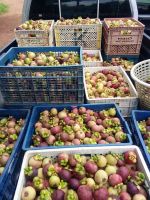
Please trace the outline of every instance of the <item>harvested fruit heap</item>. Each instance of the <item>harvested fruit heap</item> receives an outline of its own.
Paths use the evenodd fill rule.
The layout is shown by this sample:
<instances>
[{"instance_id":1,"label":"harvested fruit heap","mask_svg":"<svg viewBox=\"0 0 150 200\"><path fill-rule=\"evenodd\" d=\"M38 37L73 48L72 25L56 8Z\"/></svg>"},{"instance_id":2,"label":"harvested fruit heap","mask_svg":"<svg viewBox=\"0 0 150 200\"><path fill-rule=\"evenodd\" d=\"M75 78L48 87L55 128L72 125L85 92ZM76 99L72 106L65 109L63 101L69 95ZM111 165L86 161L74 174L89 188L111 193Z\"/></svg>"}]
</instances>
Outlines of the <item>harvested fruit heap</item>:
<instances>
[{"instance_id":1,"label":"harvested fruit heap","mask_svg":"<svg viewBox=\"0 0 150 200\"><path fill-rule=\"evenodd\" d=\"M118 143L126 141L126 134L121 127L121 123L119 119L116 115L116 111L115 108L112 108L98 112L94 111L90 109L86 109L85 107L74 108L70 111L66 110L66 109L59 111L55 108L53 108L49 111L47 110L43 111L40 115L39 121L35 125L35 133L32 138L33 142L33 146L44 146L53 145L57 146L68 145L93 144L99 144Z\"/></svg>"},{"instance_id":2,"label":"harvested fruit heap","mask_svg":"<svg viewBox=\"0 0 150 200\"><path fill-rule=\"evenodd\" d=\"M28 162L28 166L24 170L26 180L23 190L22 188L21 199L24 200L32 200L36 199L41 200L65 200L63 199L72 200L119 200L148 200L147 193L145 187L145 176L142 172L138 170L137 166L137 162L138 162L136 153L133 151L128 151L122 154L109 153L104 155L97 154L97 155L86 156L82 155L61 153L55 158L44 157L39 154L37 154L31 157Z\"/></svg>"},{"instance_id":3,"label":"harvested fruit heap","mask_svg":"<svg viewBox=\"0 0 150 200\"><path fill-rule=\"evenodd\" d=\"M113 70L109 70L107 69L101 70L92 74L87 70L85 76L86 85L88 96L90 99L99 98L104 98L123 97L127 97L131 96L128 84L124 79L122 74L120 72Z\"/></svg>"},{"instance_id":4,"label":"harvested fruit heap","mask_svg":"<svg viewBox=\"0 0 150 200\"><path fill-rule=\"evenodd\" d=\"M34 20L31 20L27 21L19 26L19 27L16 28L16 30L46 30L48 31L51 25L51 21L44 20L40 20L32 21Z\"/></svg>"},{"instance_id":5,"label":"harvested fruit heap","mask_svg":"<svg viewBox=\"0 0 150 200\"><path fill-rule=\"evenodd\" d=\"M24 124L24 120L23 119L19 119L18 122L14 117L10 116L10 117L7 118L7 117L0 119L0 175L2 174L7 163L7 162L9 159L19 135Z\"/></svg>"},{"instance_id":6,"label":"harvested fruit heap","mask_svg":"<svg viewBox=\"0 0 150 200\"><path fill-rule=\"evenodd\" d=\"M103 66L112 66L110 65L116 66L120 66L124 68L124 69L128 71L128 70L132 70L130 69L134 66L134 62L127 60L129 59L123 58L112 58L111 61L105 61L103 62Z\"/></svg>"},{"instance_id":7,"label":"harvested fruit heap","mask_svg":"<svg viewBox=\"0 0 150 200\"><path fill-rule=\"evenodd\" d=\"M9 63L8 66L59 66L61 65L65 66L70 65L78 65L80 60L79 54L75 52L67 51L65 52L61 52L57 53L53 52L37 52L39 53L32 52L28 52L20 53L17 55L17 59L15 59L11 62L13 63Z\"/></svg>"},{"instance_id":8,"label":"harvested fruit heap","mask_svg":"<svg viewBox=\"0 0 150 200\"><path fill-rule=\"evenodd\" d=\"M138 126L142 134L142 136L144 140L148 153L150 154L150 117L146 120L140 121L138 122Z\"/></svg>"},{"instance_id":9,"label":"harvested fruit heap","mask_svg":"<svg viewBox=\"0 0 150 200\"><path fill-rule=\"evenodd\" d=\"M79 24L86 25L90 25L99 24L99 19L93 19L87 18L83 19L82 17L78 17L77 19L73 18L74 19L67 19L61 18L61 19L57 21L57 25L81 25Z\"/></svg>"},{"instance_id":10,"label":"harvested fruit heap","mask_svg":"<svg viewBox=\"0 0 150 200\"><path fill-rule=\"evenodd\" d=\"M92 54L85 52L83 54L83 60L85 61L89 61L87 62L92 61L100 61L99 55L97 54Z\"/></svg>"},{"instance_id":11,"label":"harvested fruit heap","mask_svg":"<svg viewBox=\"0 0 150 200\"><path fill-rule=\"evenodd\" d=\"M106 20L106 25L107 23L108 27L114 28L112 27L139 27L139 24L135 21L131 19L126 19L128 20L123 19L120 19L116 20Z\"/></svg>"}]
</instances>

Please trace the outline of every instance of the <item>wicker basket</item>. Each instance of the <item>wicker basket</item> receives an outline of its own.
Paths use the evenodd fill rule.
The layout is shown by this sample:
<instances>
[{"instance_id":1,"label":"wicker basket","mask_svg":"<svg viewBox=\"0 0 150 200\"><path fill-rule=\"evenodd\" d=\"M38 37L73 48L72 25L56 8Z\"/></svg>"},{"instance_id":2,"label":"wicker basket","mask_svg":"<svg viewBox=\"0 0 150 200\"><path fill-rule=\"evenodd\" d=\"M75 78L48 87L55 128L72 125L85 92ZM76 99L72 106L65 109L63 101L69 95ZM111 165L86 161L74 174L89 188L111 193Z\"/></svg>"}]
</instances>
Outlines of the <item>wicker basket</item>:
<instances>
[{"instance_id":1,"label":"wicker basket","mask_svg":"<svg viewBox=\"0 0 150 200\"><path fill-rule=\"evenodd\" d=\"M138 21L132 18L105 18L104 21L103 31L104 39L104 49L106 54L112 55L119 54L117 55L124 54L129 54L127 55L133 54L138 55L140 51L142 41L144 30L144 25ZM133 26L127 27L122 26L116 27L109 27L107 23L107 21L120 20L120 19L124 21L129 20L131 20L137 23L138 26L136 27L131 27Z\"/></svg>"},{"instance_id":2,"label":"wicker basket","mask_svg":"<svg viewBox=\"0 0 150 200\"><path fill-rule=\"evenodd\" d=\"M82 25L58 25L58 21L54 26L55 38L56 46L82 46L84 50L85 49L101 49L101 42L102 28L102 24L99 19L99 23L98 24Z\"/></svg>"},{"instance_id":3,"label":"wicker basket","mask_svg":"<svg viewBox=\"0 0 150 200\"><path fill-rule=\"evenodd\" d=\"M23 47L24 45L24 47L35 46L54 46L54 36L53 32L54 20L50 20L49 20L50 21L51 21L51 27L50 25L49 31L45 30L17 30L15 29L14 31L16 39L17 42L19 47ZM47 21L48 20L44 20Z\"/></svg>"},{"instance_id":4,"label":"wicker basket","mask_svg":"<svg viewBox=\"0 0 150 200\"><path fill-rule=\"evenodd\" d=\"M131 70L131 76L135 82L136 88L139 96L140 102L140 104L142 108L150 110L150 84L146 83L147 79L149 79L150 77L150 59L148 60L147 60L137 63Z\"/></svg>"}]
</instances>

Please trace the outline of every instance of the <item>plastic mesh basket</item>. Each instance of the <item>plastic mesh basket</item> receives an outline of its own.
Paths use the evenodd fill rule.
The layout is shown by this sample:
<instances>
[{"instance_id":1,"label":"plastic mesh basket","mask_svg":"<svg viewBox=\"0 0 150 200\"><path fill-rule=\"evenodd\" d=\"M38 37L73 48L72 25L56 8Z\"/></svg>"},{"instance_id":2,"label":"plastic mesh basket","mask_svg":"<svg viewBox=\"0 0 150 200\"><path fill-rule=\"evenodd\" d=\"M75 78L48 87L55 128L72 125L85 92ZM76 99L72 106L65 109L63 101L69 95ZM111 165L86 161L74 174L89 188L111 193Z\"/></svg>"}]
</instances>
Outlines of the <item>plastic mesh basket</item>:
<instances>
[{"instance_id":1,"label":"plastic mesh basket","mask_svg":"<svg viewBox=\"0 0 150 200\"><path fill-rule=\"evenodd\" d=\"M57 21L54 26L55 38L56 46L82 46L84 50L85 49L101 49L101 42L102 28L102 24L99 19L99 23L97 24L83 25L85 24L79 25L59 25Z\"/></svg>"},{"instance_id":2,"label":"plastic mesh basket","mask_svg":"<svg viewBox=\"0 0 150 200\"><path fill-rule=\"evenodd\" d=\"M150 59L148 60L146 60L138 63L132 68L131 72L131 76L132 78L135 82L136 88L139 96L140 102L141 107L146 109L150 110L150 84L149 84L145 82L150 78Z\"/></svg>"}]
</instances>

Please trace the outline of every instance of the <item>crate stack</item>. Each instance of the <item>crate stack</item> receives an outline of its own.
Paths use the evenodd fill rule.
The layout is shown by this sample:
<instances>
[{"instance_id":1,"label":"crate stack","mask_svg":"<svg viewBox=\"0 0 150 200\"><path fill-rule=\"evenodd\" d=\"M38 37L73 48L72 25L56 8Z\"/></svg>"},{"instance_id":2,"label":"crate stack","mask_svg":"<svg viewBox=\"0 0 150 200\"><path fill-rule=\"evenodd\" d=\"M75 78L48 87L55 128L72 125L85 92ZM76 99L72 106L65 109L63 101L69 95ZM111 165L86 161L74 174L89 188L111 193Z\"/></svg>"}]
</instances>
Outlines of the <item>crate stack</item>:
<instances>
[{"instance_id":1,"label":"crate stack","mask_svg":"<svg viewBox=\"0 0 150 200\"><path fill-rule=\"evenodd\" d=\"M104 18L103 29L100 19L80 18L74 19L60 19L56 23L52 20L31 20L24 23L15 29L15 34L18 46L11 49L0 58L0 88L6 109L0 109L0 200L24 200L31 191L31 200L67 199L80 200L85 199L79 196L79 187L88 187L88 199L109 199L116 198L123 199L128 195L129 199L136 199L150 200L150 175L149 138L143 138L149 136L150 126L150 111L137 111L139 90L137 91L122 66L122 59L126 58L137 63L145 26L135 19L127 18ZM145 61L135 66L131 74L137 85L147 81L148 67L149 61ZM8 161L5 166L1 164L1 159L10 149L9 142L15 139L15 145ZM25 121L23 129L19 130L15 123L22 117ZM123 176L117 183L110 180L113 175ZM124 173L118 174L121 167L131 172L125 177ZM149 98L148 87L144 87L144 92L147 103ZM101 46L102 29L104 38L104 55ZM85 163L88 158L90 165L94 163L94 167L88 168ZM132 192L127 183L138 188ZM59 163L53 165L54 160L59 154ZM75 180L79 184L72 185L70 179ZM101 193L97 198L96 193L99 189ZM6 117L12 120L9 125ZM30 109L20 109L25 106ZM142 126L139 126L139 121L142 121ZM63 169L66 174L61 174ZM142 74L143 65L145 70ZM138 145L141 149L132 144ZM143 80L137 81L138 78ZM113 62L109 62L113 58Z\"/></svg>"}]
</instances>

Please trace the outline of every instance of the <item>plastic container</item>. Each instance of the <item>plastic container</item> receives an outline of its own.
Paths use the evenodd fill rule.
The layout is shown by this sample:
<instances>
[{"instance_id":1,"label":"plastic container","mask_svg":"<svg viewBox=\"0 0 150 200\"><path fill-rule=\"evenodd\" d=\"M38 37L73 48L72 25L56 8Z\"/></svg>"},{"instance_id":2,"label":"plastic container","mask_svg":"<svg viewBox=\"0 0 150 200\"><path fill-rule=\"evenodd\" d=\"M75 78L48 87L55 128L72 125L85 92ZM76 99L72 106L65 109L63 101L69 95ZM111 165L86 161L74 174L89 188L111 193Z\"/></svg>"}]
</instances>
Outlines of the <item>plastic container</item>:
<instances>
[{"instance_id":1,"label":"plastic container","mask_svg":"<svg viewBox=\"0 0 150 200\"><path fill-rule=\"evenodd\" d=\"M84 67L94 67L101 66L103 61L102 57L101 52L100 50L84 50L82 51L84 55L84 53L86 53L91 55L95 55L99 57L99 60L97 61L85 61L83 60Z\"/></svg>"},{"instance_id":2,"label":"plastic container","mask_svg":"<svg viewBox=\"0 0 150 200\"><path fill-rule=\"evenodd\" d=\"M83 75L82 56L82 51L80 47L29 47L29 48L26 47L22 48L11 48L5 55L1 57L0 62L0 86L1 92L5 102L5 104L10 105L16 105L20 104L29 105L34 105L38 103L56 103L60 104L65 103L83 103L84 101ZM42 52L47 52L51 51L56 53L68 51L73 51L78 53L80 57L79 65L63 66L37 66L30 67L26 66L12 67L6 65L11 62L16 57L19 52L27 52L25 51ZM35 73L45 73L42 77L32 75Z\"/></svg>"},{"instance_id":3,"label":"plastic container","mask_svg":"<svg viewBox=\"0 0 150 200\"><path fill-rule=\"evenodd\" d=\"M128 117L132 114L131 113L132 110L137 108L138 102L138 95L132 83L126 73L122 68L123 67L115 66L111 66L109 67L92 67L84 68L83 73L84 71L84 82L85 92L87 103L93 104L94 103L110 103L112 102L118 104L119 107L123 116ZM128 83L131 95L131 97L123 97L105 98L100 98L90 99L88 95L87 90L85 78L85 72L88 71L92 74L92 73L97 72L104 69L115 70L121 72L123 76L125 81Z\"/></svg>"},{"instance_id":4,"label":"plastic container","mask_svg":"<svg viewBox=\"0 0 150 200\"><path fill-rule=\"evenodd\" d=\"M72 110L70 109L74 107L72 106L52 106L47 105L43 106L36 106L34 107L30 121L25 139L23 145L23 150L29 150L36 149L34 150L43 149L52 148L50 149L57 148L69 148L80 147L80 148L85 146L94 147L96 145L91 144L86 145L82 144L83 145L65 146L55 146L37 147L30 147L32 144L32 137L35 132L34 133L35 129L34 126L35 124L38 120L41 112L48 109L49 110L54 107L58 109L59 110L61 110L65 108L69 110ZM122 116L120 112L118 107L114 104L97 104L93 105L83 104L84 105L80 105L76 106L79 107L83 106L90 109L97 111L102 111L100 110L108 109L113 107L115 108L117 112L117 116L121 121L122 126L125 133L127 133L127 139L124 143L112 144L105 144L104 146L107 145L107 146L124 145L128 145L132 144L131 134L128 126L127 123ZM96 144L97 147L98 146L103 146L102 144Z\"/></svg>"},{"instance_id":5,"label":"plastic container","mask_svg":"<svg viewBox=\"0 0 150 200\"><path fill-rule=\"evenodd\" d=\"M30 115L30 111L26 109L0 109L0 118L3 117L14 116L16 119L23 118L25 119L25 124L20 133L14 148L9 159L1 176L0 177L0 199L6 195L5 192L4 188L9 191L9 195L12 195L14 189L13 187L17 182L18 175L19 171L19 164L21 167L21 162L20 164L21 158L21 150L23 139L25 135L27 128L29 120ZM5 197L4 199L6 199Z\"/></svg>"},{"instance_id":6,"label":"plastic container","mask_svg":"<svg viewBox=\"0 0 150 200\"><path fill-rule=\"evenodd\" d=\"M145 60L136 64L132 69L130 74L131 74L132 79L135 81L135 85L139 96L140 102L140 106L143 110L144 109L150 110L150 82L149 84L145 82L149 79L150 81L150 58L149 60Z\"/></svg>"},{"instance_id":7,"label":"plastic container","mask_svg":"<svg viewBox=\"0 0 150 200\"><path fill-rule=\"evenodd\" d=\"M144 120L146 120L149 116L150 118L150 111L139 110L135 110L133 111L132 112L132 124L131 122L133 133L134 133L133 135L137 145L140 147L143 152L143 154L149 168L150 168L150 155L147 150L141 133L138 127L138 123L137 122Z\"/></svg>"},{"instance_id":8,"label":"plastic container","mask_svg":"<svg viewBox=\"0 0 150 200\"><path fill-rule=\"evenodd\" d=\"M130 146L122 146L116 147L118 146L108 147L97 147L89 148L85 147L81 149L82 148L69 148L63 149L63 152L65 152L69 154L82 154L86 155L93 154L105 154L111 151L111 152L116 153L123 153L130 150L134 150L137 155L138 163L137 162L138 169L144 173L146 178L146 184L150 189L150 173L148 169L144 159L139 148L138 147L133 145L132 146L128 145ZM30 151L26 152L24 158L23 162L19 179L17 187L14 198L14 200L20 200L21 194L22 189L25 183L24 168L28 166L28 161L30 157L36 155L34 154L40 153L42 156L55 157L60 153L62 153L62 150L60 149L54 149L52 150L46 150Z\"/></svg>"},{"instance_id":9,"label":"plastic container","mask_svg":"<svg viewBox=\"0 0 150 200\"><path fill-rule=\"evenodd\" d=\"M54 44L54 37L53 32L54 20L45 20L43 21L47 21L51 22L51 27L50 25L49 31L45 30L19 30L15 29L14 31L16 39L17 42L19 47L27 46L25 47L34 46L53 46Z\"/></svg>"},{"instance_id":10,"label":"plastic container","mask_svg":"<svg viewBox=\"0 0 150 200\"><path fill-rule=\"evenodd\" d=\"M140 22L132 18L105 18L104 21L103 31L104 39L104 50L106 54L111 55L118 55L122 54L133 55L131 54L137 55L139 54L143 37L144 29L145 26ZM131 20L136 22L138 26L136 27L130 26L126 27L122 26L116 27L109 27L107 22L109 21L113 21L114 20L122 20L124 21Z\"/></svg>"},{"instance_id":11,"label":"plastic container","mask_svg":"<svg viewBox=\"0 0 150 200\"><path fill-rule=\"evenodd\" d=\"M84 24L78 25L58 25L58 22L56 22L54 26L55 38L56 46L82 46L84 50L85 49L101 49L101 44L102 28L102 24L100 20L98 24L82 25Z\"/></svg>"}]
</instances>

